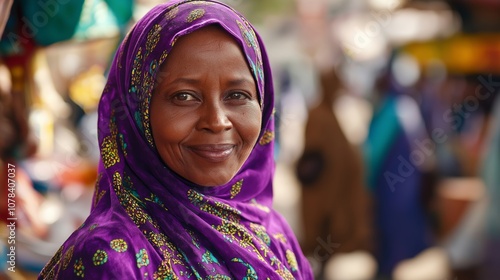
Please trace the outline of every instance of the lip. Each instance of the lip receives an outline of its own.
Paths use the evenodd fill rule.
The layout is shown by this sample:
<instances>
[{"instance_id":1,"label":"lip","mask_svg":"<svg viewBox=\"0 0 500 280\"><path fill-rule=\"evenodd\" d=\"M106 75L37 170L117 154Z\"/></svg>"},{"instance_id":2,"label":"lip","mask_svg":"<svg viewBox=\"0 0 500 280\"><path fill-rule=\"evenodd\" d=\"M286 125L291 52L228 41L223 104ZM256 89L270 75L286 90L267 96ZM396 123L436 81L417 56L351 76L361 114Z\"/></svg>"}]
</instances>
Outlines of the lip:
<instances>
[{"instance_id":1,"label":"lip","mask_svg":"<svg viewBox=\"0 0 500 280\"><path fill-rule=\"evenodd\" d=\"M236 145L232 144L206 144L202 145L197 145L189 146L188 149L198 156L207 160L215 163L224 161L230 157L233 152Z\"/></svg>"}]
</instances>

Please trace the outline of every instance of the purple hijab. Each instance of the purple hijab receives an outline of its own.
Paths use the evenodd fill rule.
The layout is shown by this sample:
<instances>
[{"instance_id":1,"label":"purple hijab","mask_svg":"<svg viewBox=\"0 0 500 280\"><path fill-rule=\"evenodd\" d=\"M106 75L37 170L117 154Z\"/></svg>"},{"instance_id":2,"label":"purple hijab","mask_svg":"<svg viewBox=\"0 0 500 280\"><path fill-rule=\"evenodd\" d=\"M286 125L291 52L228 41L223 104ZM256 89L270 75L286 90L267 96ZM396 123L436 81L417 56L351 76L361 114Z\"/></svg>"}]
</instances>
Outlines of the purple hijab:
<instances>
[{"instance_id":1,"label":"purple hijab","mask_svg":"<svg viewBox=\"0 0 500 280\"><path fill-rule=\"evenodd\" d=\"M261 39L250 24L238 13L224 4L213 1L181 1L177 0L155 7L136 24L124 40L117 52L100 102L98 127L101 159L91 214L81 227L71 235L40 274L40 279L305 279L313 279L311 269L286 221L272 207L272 182L274 171L273 148L274 138L273 89L269 62ZM200 187L175 174L162 161L154 145L149 120L149 106L154 86L161 78L160 67L179 37L211 24L217 24L235 38L243 50L259 91L263 117L260 137L249 157L240 170L228 184L215 187Z\"/></svg>"}]
</instances>

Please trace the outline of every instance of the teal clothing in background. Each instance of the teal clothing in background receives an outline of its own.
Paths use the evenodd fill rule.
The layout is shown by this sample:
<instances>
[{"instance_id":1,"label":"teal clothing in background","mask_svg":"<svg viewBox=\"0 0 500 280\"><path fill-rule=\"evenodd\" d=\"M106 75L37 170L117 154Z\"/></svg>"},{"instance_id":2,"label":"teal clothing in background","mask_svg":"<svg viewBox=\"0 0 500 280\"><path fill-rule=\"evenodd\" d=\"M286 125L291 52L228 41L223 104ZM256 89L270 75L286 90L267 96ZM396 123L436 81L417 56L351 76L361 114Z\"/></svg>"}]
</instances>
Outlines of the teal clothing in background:
<instances>
[{"instance_id":1,"label":"teal clothing in background","mask_svg":"<svg viewBox=\"0 0 500 280\"><path fill-rule=\"evenodd\" d=\"M394 269L401 261L412 258L430 246L432 242L431 229L422 200L422 192L424 177L422 166L411 163L411 155L415 148L413 140L418 138L425 139L420 133L424 127L417 105L410 97L402 95L388 94L382 102L380 108L373 117L364 148L365 163L370 187L374 200L376 257L378 264L378 273L380 277L390 277Z\"/></svg>"},{"instance_id":2,"label":"teal clothing in background","mask_svg":"<svg viewBox=\"0 0 500 280\"><path fill-rule=\"evenodd\" d=\"M0 55L4 56L22 54L24 47L29 41L38 46L47 46L55 43L72 39L81 40L94 39L109 36L110 31L123 31L132 17L134 0L42 0L38 1L26 0L15 0L3 35L0 41Z\"/></svg>"},{"instance_id":3,"label":"teal clothing in background","mask_svg":"<svg viewBox=\"0 0 500 280\"><path fill-rule=\"evenodd\" d=\"M366 164L367 185L372 191L376 184L377 177L380 173L381 163L388 153L389 149L394 143L397 134L401 133L401 127L398 122L396 108L396 95L388 94L382 102L380 108L375 113L371 121L368 134L363 149L364 160Z\"/></svg>"}]
</instances>

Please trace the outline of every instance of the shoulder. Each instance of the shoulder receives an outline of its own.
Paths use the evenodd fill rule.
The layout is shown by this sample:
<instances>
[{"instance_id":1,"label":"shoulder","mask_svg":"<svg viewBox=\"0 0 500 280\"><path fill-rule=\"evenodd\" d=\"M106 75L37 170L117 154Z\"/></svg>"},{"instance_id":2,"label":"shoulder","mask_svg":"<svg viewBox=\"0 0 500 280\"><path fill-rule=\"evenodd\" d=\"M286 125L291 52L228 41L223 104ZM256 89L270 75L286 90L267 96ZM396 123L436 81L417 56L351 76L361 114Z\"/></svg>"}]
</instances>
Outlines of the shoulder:
<instances>
[{"instance_id":1,"label":"shoulder","mask_svg":"<svg viewBox=\"0 0 500 280\"><path fill-rule=\"evenodd\" d=\"M132 236L141 236L137 229L128 228L124 225L112 224L106 224L100 225L96 223L91 223L83 226L72 234L68 240L64 243L45 267L40 274L39 279L73 279L77 278L88 279L117 279L142 278L138 273L135 246L141 243L133 240Z\"/></svg>"},{"instance_id":2,"label":"shoulder","mask_svg":"<svg viewBox=\"0 0 500 280\"><path fill-rule=\"evenodd\" d=\"M311 267L309 262L304 255L293 231L285 218L280 213L273 209L275 220L274 218L273 232L272 236L277 240L281 249L279 253L284 263L286 263L288 268L297 279L313 279Z\"/></svg>"}]
</instances>

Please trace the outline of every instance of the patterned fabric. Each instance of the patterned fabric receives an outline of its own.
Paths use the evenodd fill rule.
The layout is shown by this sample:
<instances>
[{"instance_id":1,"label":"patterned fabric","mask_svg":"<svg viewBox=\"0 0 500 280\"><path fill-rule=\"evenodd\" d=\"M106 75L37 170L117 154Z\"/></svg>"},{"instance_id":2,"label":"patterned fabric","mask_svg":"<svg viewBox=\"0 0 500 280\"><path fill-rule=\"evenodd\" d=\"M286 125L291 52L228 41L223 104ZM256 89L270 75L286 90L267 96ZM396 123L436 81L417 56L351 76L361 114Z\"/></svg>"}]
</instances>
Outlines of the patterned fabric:
<instances>
[{"instance_id":1,"label":"patterned fabric","mask_svg":"<svg viewBox=\"0 0 500 280\"><path fill-rule=\"evenodd\" d=\"M298 279L313 279L312 272L285 220L272 209L272 181L274 172L273 145L274 126L273 113L274 100L270 66L261 40L252 27L241 15L225 5L214 1L181 1L177 0L155 7L133 27L118 50L99 107L99 142L101 149L101 161L91 214L85 222L65 243L40 274L39 279ZM177 175L164 165L154 146L149 119L149 105L155 84L162 78L158 70L179 37L210 24L218 24L236 39L244 53L257 85L263 114L260 139L240 171L225 185L208 188L198 186Z\"/></svg>"}]
</instances>

